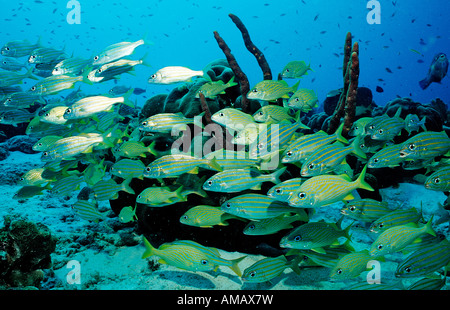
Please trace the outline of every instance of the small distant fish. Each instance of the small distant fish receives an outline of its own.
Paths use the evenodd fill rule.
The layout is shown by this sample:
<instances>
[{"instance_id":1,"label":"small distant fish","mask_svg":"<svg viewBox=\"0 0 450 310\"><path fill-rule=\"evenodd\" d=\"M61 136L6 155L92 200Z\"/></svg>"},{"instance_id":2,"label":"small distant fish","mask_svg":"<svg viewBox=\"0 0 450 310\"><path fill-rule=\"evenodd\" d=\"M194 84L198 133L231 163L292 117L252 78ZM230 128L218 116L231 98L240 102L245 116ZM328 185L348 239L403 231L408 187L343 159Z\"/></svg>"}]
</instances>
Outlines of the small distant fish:
<instances>
[{"instance_id":1,"label":"small distant fish","mask_svg":"<svg viewBox=\"0 0 450 310\"><path fill-rule=\"evenodd\" d=\"M391 69L387 67L384 69L389 73L393 73Z\"/></svg>"},{"instance_id":2,"label":"small distant fish","mask_svg":"<svg viewBox=\"0 0 450 310\"><path fill-rule=\"evenodd\" d=\"M310 64L308 65L303 61L292 61L287 64L286 64L281 73L282 78L287 78L296 79L300 78L304 75L308 75L308 71L313 71L310 66Z\"/></svg>"},{"instance_id":3,"label":"small distant fish","mask_svg":"<svg viewBox=\"0 0 450 310\"><path fill-rule=\"evenodd\" d=\"M134 42L121 42L114 44L107 47L100 53L93 58L92 65L95 66L100 66L114 61L133 54L134 50L139 46L140 46L146 43L142 39Z\"/></svg>"},{"instance_id":4,"label":"small distant fish","mask_svg":"<svg viewBox=\"0 0 450 310\"><path fill-rule=\"evenodd\" d=\"M179 66L169 66L158 70L157 72L151 75L148 81L149 83L158 84L170 84L182 82L186 82L191 81L193 77L200 76L204 76L204 71L198 71L192 70L188 68Z\"/></svg>"},{"instance_id":5,"label":"small distant fish","mask_svg":"<svg viewBox=\"0 0 450 310\"><path fill-rule=\"evenodd\" d=\"M412 132L419 131L419 128L421 128L425 131L427 131L425 124L426 122L426 116L423 117L422 120L419 120L419 117L415 114L408 114L405 119L405 129L410 135Z\"/></svg>"},{"instance_id":6,"label":"small distant fish","mask_svg":"<svg viewBox=\"0 0 450 310\"><path fill-rule=\"evenodd\" d=\"M220 80L216 82L208 82L202 85L196 94L195 98L199 98L199 94L201 93L206 97L204 98L209 98L213 99L217 97L217 95L221 94L225 94L225 90L236 85L238 85L238 83L234 82L234 75L226 84L221 80Z\"/></svg>"},{"instance_id":7,"label":"small distant fish","mask_svg":"<svg viewBox=\"0 0 450 310\"><path fill-rule=\"evenodd\" d=\"M291 92L296 92L300 81L296 82L291 88L286 81L282 80L278 81L279 80L265 80L260 82L259 82L248 92L247 97L249 99L258 99L268 101L275 101L279 98L289 98L288 94Z\"/></svg>"},{"instance_id":8,"label":"small distant fish","mask_svg":"<svg viewBox=\"0 0 450 310\"><path fill-rule=\"evenodd\" d=\"M432 82L440 83L442 79L446 76L448 69L449 65L449 61L445 53L439 53L434 56L434 57L430 66L429 71L427 77L419 82L419 84L422 89L426 89Z\"/></svg>"},{"instance_id":9,"label":"small distant fish","mask_svg":"<svg viewBox=\"0 0 450 310\"><path fill-rule=\"evenodd\" d=\"M395 226L387 229L379 235L375 241L372 244L370 248L370 255L375 256L379 256L389 254L395 252L401 251L405 247L416 239L423 234L427 233L436 236L436 234L432 227L432 216L426 224L419 228L417 227L406 225Z\"/></svg>"},{"instance_id":10,"label":"small distant fish","mask_svg":"<svg viewBox=\"0 0 450 310\"><path fill-rule=\"evenodd\" d=\"M384 89L382 87L378 86L376 86L376 92L381 93L385 92L384 91Z\"/></svg>"},{"instance_id":11,"label":"small distant fish","mask_svg":"<svg viewBox=\"0 0 450 310\"><path fill-rule=\"evenodd\" d=\"M305 211L303 214L296 214L291 216L287 216L286 214L281 215L274 218L264 219L257 221L252 221L244 228L243 233L246 235L268 235L273 234L285 229L289 229L295 227L291 224L298 221L308 222L308 216Z\"/></svg>"},{"instance_id":12,"label":"small distant fish","mask_svg":"<svg viewBox=\"0 0 450 310\"><path fill-rule=\"evenodd\" d=\"M318 14L314 17L314 21L318 21L317 20L319 16L319 14Z\"/></svg>"},{"instance_id":13,"label":"small distant fish","mask_svg":"<svg viewBox=\"0 0 450 310\"><path fill-rule=\"evenodd\" d=\"M124 207L121 210L118 216L120 222L124 223L128 223L133 221L137 219L136 212L137 204L134 208L130 206Z\"/></svg>"}]
</instances>

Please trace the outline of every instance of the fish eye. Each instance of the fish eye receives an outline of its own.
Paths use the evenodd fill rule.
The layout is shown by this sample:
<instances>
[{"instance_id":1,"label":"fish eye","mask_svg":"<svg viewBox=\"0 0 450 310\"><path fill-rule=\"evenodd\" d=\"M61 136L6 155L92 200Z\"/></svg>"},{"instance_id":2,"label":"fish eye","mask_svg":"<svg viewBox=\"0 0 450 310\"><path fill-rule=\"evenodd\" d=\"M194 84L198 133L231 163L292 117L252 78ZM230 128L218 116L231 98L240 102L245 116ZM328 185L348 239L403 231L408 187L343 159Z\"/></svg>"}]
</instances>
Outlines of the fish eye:
<instances>
[{"instance_id":1,"label":"fish eye","mask_svg":"<svg viewBox=\"0 0 450 310\"><path fill-rule=\"evenodd\" d=\"M378 163L379 161L379 159L378 158L374 158L373 161L374 163Z\"/></svg>"},{"instance_id":2,"label":"fish eye","mask_svg":"<svg viewBox=\"0 0 450 310\"><path fill-rule=\"evenodd\" d=\"M441 178L437 177L433 179L433 181L435 184L439 184L440 183L440 179Z\"/></svg>"},{"instance_id":3,"label":"fish eye","mask_svg":"<svg viewBox=\"0 0 450 310\"><path fill-rule=\"evenodd\" d=\"M187 215L183 215L182 218L182 219L187 220L188 218L188 216Z\"/></svg>"},{"instance_id":4,"label":"fish eye","mask_svg":"<svg viewBox=\"0 0 450 310\"><path fill-rule=\"evenodd\" d=\"M292 151L288 151L286 155L288 156L292 156L293 154L293 152Z\"/></svg>"},{"instance_id":5,"label":"fish eye","mask_svg":"<svg viewBox=\"0 0 450 310\"><path fill-rule=\"evenodd\" d=\"M202 261L201 259L201 264L204 265L208 264L208 261L204 259Z\"/></svg>"},{"instance_id":6,"label":"fish eye","mask_svg":"<svg viewBox=\"0 0 450 310\"><path fill-rule=\"evenodd\" d=\"M383 129L379 129L378 132L379 134L383 134Z\"/></svg>"},{"instance_id":7,"label":"fish eye","mask_svg":"<svg viewBox=\"0 0 450 310\"><path fill-rule=\"evenodd\" d=\"M253 224L249 226L248 225L248 229L253 230L255 229L255 225Z\"/></svg>"},{"instance_id":8,"label":"fish eye","mask_svg":"<svg viewBox=\"0 0 450 310\"><path fill-rule=\"evenodd\" d=\"M149 172L151 171L151 168L150 167L146 167L146 171Z\"/></svg>"},{"instance_id":9,"label":"fish eye","mask_svg":"<svg viewBox=\"0 0 450 310\"><path fill-rule=\"evenodd\" d=\"M155 79L157 77L156 74L152 74L154 75L151 75L151 79Z\"/></svg>"},{"instance_id":10,"label":"fish eye","mask_svg":"<svg viewBox=\"0 0 450 310\"><path fill-rule=\"evenodd\" d=\"M261 110L258 114L261 116L265 115L264 114Z\"/></svg>"},{"instance_id":11,"label":"fish eye","mask_svg":"<svg viewBox=\"0 0 450 310\"><path fill-rule=\"evenodd\" d=\"M47 117L50 116L50 113L45 113L44 117L45 116Z\"/></svg>"},{"instance_id":12,"label":"fish eye","mask_svg":"<svg viewBox=\"0 0 450 310\"><path fill-rule=\"evenodd\" d=\"M261 149L264 147L264 142L263 144L262 142L258 144L258 148Z\"/></svg>"},{"instance_id":13,"label":"fish eye","mask_svg":"<svg viewBox=\"0 0 450 310\"><path fill-rule=\"evenodd\" d=\"M443 59L447 56L445 54L441 54L439 57L439 58Z\"/></svg>"},{"instance_id":14,"label":"fish eye","mask_svg":"<svg viewBox=\"0 0 450 310\"><path fill-rule=\"evenodd\" d=\"M36 86L32 86L34 87L30 87L32 88L29 90L34 91L36 90Z\"/></svg>"},{"instance_id":15,"label":"fish eye","mask_svg":"<svg viewBox=\"0 0 450 310\"><path fill-rule=\"evenodd\" d=\"M314 164L309 164L308 167L308 169L313 170L315 168Z\"/></svg>"},{"instance_id":16,"label":"fish eye","mask_svg":"<svg viewBox=\"0 0 450 310\"><path fill-rule=\"evenodd\" d=\"M285 72L290 72L290 70L288 69L286 69Z\"/></svg>"},{"instance_id":17,"label":"fish eye","mask_svg":"<svg viewBox=\"0 0 450 310\"><path fill-rule=\"evenodd\" d=\"M4 63L6 66L7 62L8 61L3 61L3 65Z\"/></svg>"},{"instance_id":18,"label":"fish eye","mask_svg":"<svg viewBox=\"0 0 450 310\"><path fill-rule=\"evenodd\" d=\"M294 100L295 102L299 102L300 100L297 96Z\"/></svg>"},{"instance_id":19,"label":"fish eye","mask_svg":"<svg viewBox=\"0 0 450 310\"><path fill-rule=\"evenodd\" d=\"M383 228L384 224L382 223L381 222L378 226L379 228Z\"/></svg>"},{"instance_id":20,"label":"fish eye","mask_svg":"<svg viewBox=\"0 0 450 310\"><path fill-rule=\"evenodd\" d=\"M356 209L357 208L353 205L351 206L349 206L349 210L351 211L355 211Z\"/></svg>"},{"instance_id":21,"label":"fish eye","mask_svg":"<svg viewBox=\"0 0 450 310\"><path fill-rule=\"evenodd\" d=\"M338 275L342 273L343 272L342 269L338 269L336 272Z\"/></svg>"},{"instance_id":22,"label":"fish eye","mask_svg":"<svg viewBox=\"0 0 450 310\"><path fill-rule=\"evenodd\" d=\"M211 185L210 186L214 183L211 181L206 182L209 184L207 185Z\"/></svg>"},{"instance_id":23,"label":"fish eye","mask_svg":"<svg viewBox=\"0 0 450 310\"><path fill-rule=\"evenodd\" d=\"M256 88L251 91L254 93L258 92L258 91Z\"/></svg>"},{"instance_id":24,"label":"fish eye","mask_svg":"<svg viewBox=\"0 0 450 310\"><path fill-rule=\"evenodd\" d=\"M383 247L382 243L381 245L380 243L377 247L378 250L381 250Z\"/></svg>"},{"instance_id":25,"label":"fish eye","mask_svg":"<svg viewBox=\"0 0 450 310\"><path fill-rule=\"evenodd\" d=\"M67 108L69 109L66 109L66 113L71 113L72 112L71 108Z\"/></svg>"},{"instance_id":26,"label":"fish eye","mask_svg":"<svg viewBox=\"0 0 450 310\"><path fill-rule=\"evenodd\" d=\"M306 198L306 193L302 192L298 194L298 196L301 200L302 199Z\"/></svg>"},{"instance_id":27,"label":"fish eye","mask_svg":"<svg viewBox=\"0 0 450 310\"><path fill-rule=\"evenodd\" d=\"M94 59L94 60L98 60L99 58L99 56L95 56Z\"/></svg>"},{"instance_id":28,"label":"fish eye","mask_svg":"<svg viewBox=\"0 0 450 310\"><path fill-rule=\"evenodd\" d=\"M100 73L104 70L100 68L96 71L99 73Z\"/></svg>"},{"instance_id":29,"label":"fish eye","mask_svg":"<svg viewBox=\"0 0 450 310\"><path fill-rule=\"evenodd\" d=\"M375 125L371 125L370 124L369 129L374 129L375 127Z\"/></svg>"},{"instance_id":30,"label":"fish eye","mask_svg":"<svg viewBox=\"0 0 450 310\"><path fill-rule=\"evenodd\" d=\"M227 208L231 208L231 204L229 201L226 205Z\"/></svg>"},{"instance_id":31,"label":"fish eye","mask_svg":"<svg viewBox=\"0 0 450 310\"><path fill-rule=\"evenodd\" d=\"M5 50L8 51L11 49L9 47L5 47Z\"/></svg>"},{"instance_id":32,"label":"fish eye","mask_svg":"<svg viewBox=\"0 0 450 310\"><path fill-rule=\"evenodd\" d=\"M302 239L300 235L296 235L298 236L295 236L293 240L296 241L301 241Z\"/></svg>"},{"instance_id":33,"label":"fish eye","mask_svg":"<svg viewBox=\"0 0 450 310\"><path fill-rule=\"evenodd\" d=\"M37 57L35 55L31 55L30 57L31 59L35 59Z\"/></svg>"},{"instance_id":34,"label":"fish eye","mask_svg":"<svg viewBox=\"0 0 450 310\"><path fill-rule=\"evenodd\" d=\"M222 112L220 112L219 115L220 117L224 117L224 113Z\"/></svg>"},{"instance_id":35,"label":"fish eye","mask_svg":"<svg viewBox=\"0 0 450 310\"><path fill-rule=\"evenodd\" d=\"M145 121L141 123L141 125L146 126L147 124L147 122Z\"/></svg>"},{"instance_id":36,"label":"fish eye","mask_svg":"<svg viewBox=\"0 0 450 310\"><path fill-rule=\"evenodd\" d=\"M143 197L140 195L138 195L137 198L141 199Z\"/></svg>"},{"instance_id":37,"label":"fish eye","mask_svg":"<svg viewBox=\"0 0 450 310\"><path fill-rule=\"evenodd\" d=\"M282 192L282 190L278 188L276 190L275 188L275 192L278 194L281 194Z\"/></svg>"},{"instance_id":38,"label":"fish eye","mask_svg":"<svg viewBox=\"0 0 450 310\"><path fill-rule=\"evenodd\" d=\"M251 277L255 277L257 273L255 272L257 271L253 271L249 273L250 278Z\"/></svg>"},{"instance_id":39,"label":"fish eye","mask_svg":"<svg viewBox=\"0 0 450 310\"><path fill-rule=\"evenodd\" d=\"M42 146L42 143L38 143L38 146Z\"/></svg>"},{"instance_id":40,"label":"fish eye","mask_svg":"<svg viewBox=\"0 0 450 310\"><path fill-rule=\"evenodd\" d=\"M43 156L48 156L48 152L43 152Z\"/></svg>"},{"instance_id":41,"label":"fish eye","mask_svg":"<svg viewBox=\"0 0 450 310\"><path fill-rule=\"evenodd\" d=\"M414 145L416 144L411 143L413 144L409 144L408 147L410 150L414 150L416 146Z\"/></svg>"},{"instance_id":42,"label":"fish eye","mask_svg":"<svg viewBox=\"0 0 450 310\"><path fill-rule=\"evenodd\" d=\"M411 272L411 266L406 266L404 269L405 272L407 273Z\"/></svg>"}]
</instances>

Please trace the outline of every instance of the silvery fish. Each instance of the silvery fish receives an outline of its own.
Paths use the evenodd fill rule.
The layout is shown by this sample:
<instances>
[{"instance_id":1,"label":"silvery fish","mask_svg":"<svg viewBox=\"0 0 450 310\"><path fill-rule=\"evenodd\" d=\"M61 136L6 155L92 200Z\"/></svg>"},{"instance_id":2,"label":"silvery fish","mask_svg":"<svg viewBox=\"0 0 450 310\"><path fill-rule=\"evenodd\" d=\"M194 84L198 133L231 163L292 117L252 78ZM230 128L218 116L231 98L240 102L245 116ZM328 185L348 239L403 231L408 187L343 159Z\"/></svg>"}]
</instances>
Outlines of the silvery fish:
<instances>
[{"instance_id":1,"label":"silvery fish","mask_svg":"<svg viewBox=\"0 0 450 310\"><path fill-rule=\"evenodd\" d=\"M185 130L188 124L192 124L194 123L201 124L201 116L196 116L193 118L187 118L180 112L176 113L159 113L151 116L147 118L140 123L139 130L147 132L153 132L170 133L173 129L183 131L181 130Z\"/></svg>"},{"instance_id":2,"label":"silvery fish","mask_svg":"<svg viewBox=\"0 0 450 310\"><path fill-rule=\"evenodd\" d=\"M88 80L87 80L85 76L79 76L75 77L63 75L54 75L56 76L51 76L44 79L38 82L30 88L29 92L33 94L43 96L56 94L60 92L65 90L74 88L74 84L81 81L89 84L93 84Z\"/></svg>"},{"instance_id":3,"label":"silvery fish","mask_svg":"<svg viewBox=\"0 0 450 310\"><path fill-rule=\"evenodd\" d=\"M61 75L78 76L82 75L84 69L88 69L86 68L91 65L91 62L92 61L77 57L71 57L73 58L68 58L61 61L55 65L52 71L53 76L54 75Z\"/></svg>"},{"instance_id":4,"label":"silvery fish","mask_svg":"<svg viewBox=\"0 0 450 310\"><path fill-rule=\"evenodd\" d=\"M426 233L437 236L432 227L432 217L426 224L421 227L406 225L395 226L387 229L380 234L377 238L372 244L370 248L370 255L375 256L379 256L389 254L395 252L400 251L420 236Z\"/></svg>"},{"instance_id":5,"label":"silvery fish","mask_svg":"<svg viewBox=\"0 0 450 310\"><path fill-rule=\"evenodd\" d=\"M279 178L288 167L284 167L270 174L262 174L259 170L252 168L227 170L216 174L204 182L203 189L208 191L233 193L234 192L238 192L248 189L261 190L261 183L266 182L281 183Z\"/></svg>"},{"instance_id":6,"label":"silvery fish","mask_svg":"<svg viewBox=\"0 0 450 310\"><path fill-rule=\"evenodd\" d=\"M67 56L64 51L60 50L57 50L53 48L41 47L38 48L32 51L29 57L28 62L32 64L43 63L47 64L62 60L66 58L67 58Z\"/></svg>"},{"instance_id":7,"label":"silvery fish","mask_svg":"<svg viewBox=\"0 0 450 310\"><path fill-rule=\"evenodd\" d=\"M110 112L114 111L114 106L117 104L124 104L134 108L133 104L129 102L128 98L132 93L128 93L121 97L113 98L102 96L89 96L79 100L74 103L69 107L65 110L64 117L66 119L77 119L91 116L101 112Z\"/></svg>"},{"instance_id":8,"label":"silvery fish","mask_svg":"<svg viewBox=\"0 0 450 310\"><path fill-rule=\"evenodd\" d=\"M0 68L5 70L12 71L21 71L23 67L24 68L27 68L27 64L19 61L14 58L6 57L5 57L0 60Z\"/></svg>"},{"instance_id":9,"label":"silvery fish","mask_svg":"<svg viewBox=\"0 0 450 310\"><path fill-rule=\"evenodd\" d=\"M43 152L47 150L57 141L63 138L62 136L47 136L40 138L32 147L33 150L39 152Z\"/></svg>"},{"instance_id":10,"label":"silvery fish","mask_svg":"<svg viewBox=\"0 0 450 310\"><path fill-rule=\"evenodd\" d=\"M93 58L92 65L97 66L103 65L133 54L134 50L139 46L140 46L146 43L142 39L134 42L121 42L111 45L107 47L100 53Z\"/></svg>"},{"instance_id":11,"label":"silvery fish","mask_svg":"<svg viewBox=\"0 0 450 310\"><path fill-rule=\"evenodd\" d=\"M27 40L19 40L7 42L1 49L1 55L6 56L13 57L17 58L25 56L29 56L32 52L34 50L40 47L40 37L37 42L38 43L33 44L31 43Z\"/></svg>"},{"instance_id":12,"label":"silvery fish","mask_svg":"<svg viewBox=\"0 0 450 310\"><path fill-rule=\"evenodd\" d=\"M281 73L282 78L288 78L295 79L300 78L308 73L308 71L313 71L310 66L311 65L305 65L307 64L303 61L292 61L287 64L286 64Z\"/></svg>"},{"instance_id":13,"label":"silvery fish","mask_svg":"<svg viewBox=\"0 0 450 310\"><path fill-rule=\"evenodd\" d=\"M11 110L3 112L0 113L0 124L11 125L15 126L16 128L18 124L24 123L28 123L34 118L35 114L28 111L29 110L21 109L17 109L15 110Z\"/></svg>"},{"instance_id":14,"label":"silvery fish","mask_svg":"<svg viewBox=\"0 0 450 310\"><path fill-rule=\"evenodd\" d=\"M145 55L142 59L138 60L120 59L113 62L108 63L104 64L94 71L95 76L98 77L116 76L125 73L127 73L134 70L134 66L141 65L149 66L145 59L146 57Z\"/></svg>"},{"instance_id":15,"label":"silvery fish","mask_svg":"<svg viewBox=\"0 0 450 310\"><path fill-rule=\"evenodd\" d=\"M44 99L40 96L37 96L28 92L17 92L15 93L8 94L4 97L3 97L1 101L4 106L8 107L23 108L27 108L35 104L36 103L44 105L46 103Z\"/></svg>"},{"instance_id":16,"label":"silvery fish","mask_svg":"<svg viewBox=\"0 0 450 310\"><path fill-rule=\"evenodd\" d=\"M279 80L265 80L258 83L248 92L247 97L249 99L256 99L268 101L275 101L280 98L289 98L289 93L295 93L300 82L300 80L291 87L287 83L287 82L283 80L277 81Z\"/></svg>"},{"instance_id":17,"label":"silvery fish","mask_svg":"<svg viewBox=\"0 0 450 310\"><path fill-rule=\"evenodd\" d=\"M290 206L302 208L318 208L338 201L354 199L353 195L350 195L352 191L358 188L373 191L374 189L364 180L367 167L366 165L357 179L353 182L347 175L321 175L313 177L305 181L291 196L288 201Z\"/></svg>"},{"instance_id":18,"label":"silvery fish","mask_svg":"<svg viewBox=\"0 0 450 310\"><path fill-rule=\"evenodd\" d=\"M227 128L227 129L231 129L238 132L242 130L248 126L252 124L257 124L256 123L252 115L248 114L236 109L232 108L225 108L213 114L211 118L214 122Z\"/></svg>"},{"instance_id":19,"label":"silvery fish","mask_svg":"<svg viewBox=\"0 0 450 310\"><path fill-rule=\"evenodd\" d=\"M407 159L426 159L431 158L442 155L446 154L450 149L450 140L448 136L445 131L437 132L428 131L419 133L401 144L402 146L400 150L400 157Z\"/></svg>"},{"instance_id":20,"label":"silvery fish","mask_svg":"<svg viewBox=\"0 0 450 310\"><path fill-rule=\"evenodd\" d=\"M33 75L32 72L33 68L30 68L26 73L22 74L17 73L8 71L0 72L0 87L3 88L11 86L17 84L21 84L24 79L28 78L38 80L38 78Z\"/></svg>"},{"instance_id":21,"label":"silvery fish","mask_svg":"<svg viewBox=\"0 0 450 310\"><path fill-rule=\"evenodd\" d=\"M67 107L68 106L56 106L52 107L47 108L49 109L44 109L40 111L39 115L42 122L45 122L55 124L65 124L68 120L63 117Z\"/></svg>"},{"instance_id":22,"label":"silvery fish","mask_svg":"<svg viewBox=\"0 0 450 310\"><path fill-rule=\"evenodd\" d=\"M149 83L158 84L170 84L182 82L186 82L191 81L193 77L199 76L203 76L204 72L200 70L198 71L189 69L185 67L179 66L169 66L159 69L158 71L151 75L148 81Z\"/></svg>"}]
</instances>

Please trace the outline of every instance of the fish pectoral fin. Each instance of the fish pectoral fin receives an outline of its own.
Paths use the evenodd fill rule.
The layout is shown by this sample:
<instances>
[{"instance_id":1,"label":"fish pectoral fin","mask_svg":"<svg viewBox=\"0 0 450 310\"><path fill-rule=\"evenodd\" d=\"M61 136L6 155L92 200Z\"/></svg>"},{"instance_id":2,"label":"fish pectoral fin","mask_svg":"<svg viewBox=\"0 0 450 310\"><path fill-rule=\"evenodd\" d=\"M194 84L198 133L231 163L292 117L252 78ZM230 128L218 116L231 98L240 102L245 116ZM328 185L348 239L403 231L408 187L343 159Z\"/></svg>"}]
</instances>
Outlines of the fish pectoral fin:
<instances>
[{"instance_id":1,"label":"fish pectoral fin","mask_svg":"<svg viewBox=\"0 0 450 310\"><path fill-rule=\"evenodd\" d=\"M346 195L343 200L354 200L355 198L352 193L350 193Z\"/></svg>"},{"instance_id":2,"label":"fish pectoral fin","mask_svg":"<svg viewBox=\"0 0 450 310\"><path fill-rule=\"evenodd\" d=\"M198 174L199 170L199 169L197 166L195 167L186 173L193 174Z\"/></svg>"},{"instance_id":3,"label":"fish pectoral fin","mask_svg":"<svg viewBox=\"0 0 450 310\"><path fill-rule=\"evenodd\" d=\"M312 251L322 254L326 254L326 252L323 248L319 247L320 248L315 248L311 249Z\"/></svg>"},{"instance_id":4,"label":"fish pectoral fin","mask_svg":"<svg viewBox=\"0 0 450 310\"><path fill-rule=\"evenodd\" d=\"M261 190L261 183L259 183L257 184L250 188L250 189L255 190Z\"/></svg>"}]
</instances>

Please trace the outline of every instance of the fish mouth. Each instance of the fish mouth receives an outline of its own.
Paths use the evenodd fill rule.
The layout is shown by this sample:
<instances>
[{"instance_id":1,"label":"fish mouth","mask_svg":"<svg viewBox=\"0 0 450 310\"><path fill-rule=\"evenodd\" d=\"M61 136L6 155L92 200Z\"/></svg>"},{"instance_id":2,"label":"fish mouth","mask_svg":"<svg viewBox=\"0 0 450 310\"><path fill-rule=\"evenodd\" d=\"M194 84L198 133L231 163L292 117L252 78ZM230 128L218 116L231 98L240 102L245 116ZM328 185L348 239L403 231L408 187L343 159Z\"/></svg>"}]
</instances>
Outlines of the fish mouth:
<instances>
[{"instance_id":1,"label":"fish mouth","mask_svg":"<svg viewBox=\"0 0 450 310\"><path fill-rule=\"evenodd\" d=\"M400 157L402 158L407 156L407 153L406 153L402 151L400 151Z\"/></svg>"}]
</instances>

